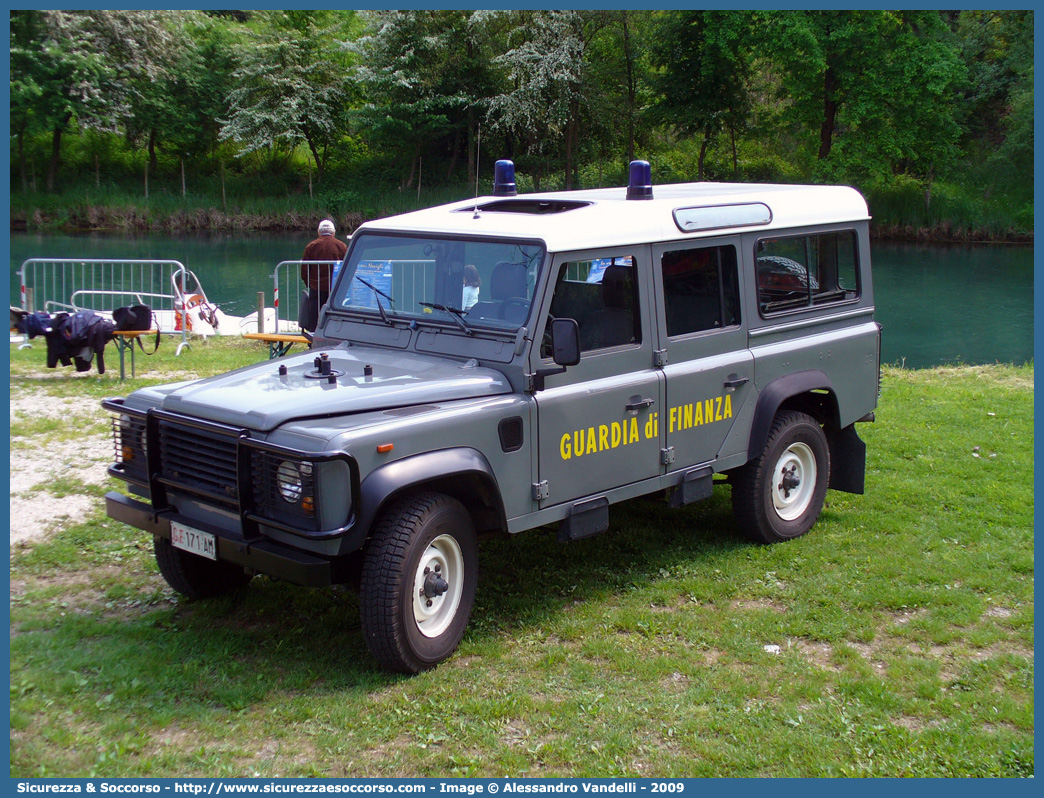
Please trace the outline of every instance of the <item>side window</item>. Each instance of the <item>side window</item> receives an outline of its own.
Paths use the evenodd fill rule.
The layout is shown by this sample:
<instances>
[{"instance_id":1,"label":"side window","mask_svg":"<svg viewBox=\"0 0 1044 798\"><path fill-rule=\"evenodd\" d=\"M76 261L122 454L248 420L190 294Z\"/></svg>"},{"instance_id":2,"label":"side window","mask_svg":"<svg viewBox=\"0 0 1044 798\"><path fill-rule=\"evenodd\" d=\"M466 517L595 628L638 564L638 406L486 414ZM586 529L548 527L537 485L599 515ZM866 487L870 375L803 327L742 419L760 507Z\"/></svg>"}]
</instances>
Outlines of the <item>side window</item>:
<instances>
[{"instance_id":1,"label":"side window","mask_svg":"<svg viewBox=\"0 0 1044 798\"><path fill-rule=\"evenodd\" d=\"M633 256L619 256L562 263L556 283L550 311L551 318L572 318L577 321L580 329L582 352L642 342L635 273L635 262ZM545 332L542 356L549 358L550 318Z\"/></svg>"},{"instance_id":2,"label":"side window","mask_svg":"<svg viewBox=\"0 0 1044 798\"><path fill-rule=\"evenodd\" d=\"M837 303L858 298L859 292L855 231L841 231L800 236L759 240L756 248L759 306L762 316L818 305Z\"/></svg>"},{"instance_id":3,"label":"side window","mask_svg":"<svg viewBox=\"0 0 1044 798\"><path fill-rule=\"evenodd\" d=\"M689 249L664 252L661 259L667 332L669 337L733 326L740 323L740 316L736 248L730 245Z\"/></svg>"}]
</instances>

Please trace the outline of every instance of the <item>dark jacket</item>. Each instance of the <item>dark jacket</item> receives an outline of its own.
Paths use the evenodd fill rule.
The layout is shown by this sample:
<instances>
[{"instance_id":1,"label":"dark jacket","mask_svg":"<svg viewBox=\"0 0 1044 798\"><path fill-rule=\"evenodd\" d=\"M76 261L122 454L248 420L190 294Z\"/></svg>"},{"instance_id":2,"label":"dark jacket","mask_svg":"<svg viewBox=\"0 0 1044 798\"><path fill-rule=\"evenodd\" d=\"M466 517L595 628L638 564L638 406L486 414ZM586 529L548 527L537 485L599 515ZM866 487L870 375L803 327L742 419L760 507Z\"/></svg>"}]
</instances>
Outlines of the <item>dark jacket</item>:
<instances>
[{"instance_id":1,"label":"dark jacket","mask_svg":"<svg viewBox=\"0 0 1044 798\"><path fill-rule=\"evenodd\" d=\"M64 366L74 365L76 370L80 372L90 370L93 357L97 355L97 367L100 374L105 373L104 354L105 346L111 338L115 325L111 321L90 311L81 311L76 314L58 313L53 319L53 330L44 334L47 344L47 368L55 368L60 363ZM62 331L73 323L74 316L84 316L84 331L71 341Z\"/></svg>"},{"instance_id":2,"label":"dark jacket","mask_svg":"<svg viewBox=\"0 0 1044 798\"><path fill-rule=\"evenodd\" d=\"M347 251L347 244L332 235L322 235L309 243L305 249L302 260L307 261L342 261ZM320 291L325 294L329 292L331 285L332 263L317 265L301 265L301 279L311 289Z\"/></svg>"}]
</instances>

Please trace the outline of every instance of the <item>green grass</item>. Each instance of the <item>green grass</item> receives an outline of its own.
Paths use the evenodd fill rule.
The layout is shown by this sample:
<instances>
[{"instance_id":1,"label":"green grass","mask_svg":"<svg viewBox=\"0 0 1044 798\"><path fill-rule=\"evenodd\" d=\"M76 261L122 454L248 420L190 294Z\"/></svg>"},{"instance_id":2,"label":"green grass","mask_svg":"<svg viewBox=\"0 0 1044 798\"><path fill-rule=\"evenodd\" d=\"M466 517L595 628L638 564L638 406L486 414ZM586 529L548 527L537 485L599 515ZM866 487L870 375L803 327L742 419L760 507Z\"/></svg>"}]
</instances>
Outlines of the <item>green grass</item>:
<instances>
[{"instance_id":1,"label":"green grass","mask_svg":"<svg viewBox=\"0 0 1044 798\"><path fill-rule=\"evenodd\" d=\"M191 379L223 372L262 361L268 356L266 344L232 336L203 338L191 336L188 347L179 355L175 354L181 337L163 336L156 355L146 356L140 351L135 354L135 377L131 379L131 366L128 354L125 365L126 381L119 381L119 357L111 350L106 361L106 373L102 375L95 370L77 373L68 368L46 369L46 347L42 339L31 341L31 349L21 349L13 344L10 351L11 388L14 396L22 389L37 390L53 398L82 399L86 397L101 398L127 393L144 386ZM26 419L16 422L24 434L46 433L61 427L61 422L51 418Z\"/></svg>"},{"instance_id":2,"label":"green grass","mask_svg":"<svg viewBox=\"0 0 1044 798\"><path fill-rule=\"evenodd\" d=\"M344 588L309 590L259 577L234 596L195 603L179 598L161 581L145 535L95 513L33 545L15 547L11 562L11 767L13 776L466 776L470 775L819 776L1030 776L1033 772L1033 367L994 366L911 371L887 368L876 423L859 429L869 448L866 495L831 493L820 521L808 536L784 545L757 547L737 539L725 485L710 500L679 511L644 500L613 507L609 534L568 545L556 544L553 530L536 530L484 545L477 605L459 652L433 672L406 679L379 671L365 651L355 594ZM199 374L265 358L263 349L214 340L177 358L153 360L128 388L196 368ZM12 352L12 395L39 390L55 398L113 394L121 387L111 378L47 378L35 352Z\"/></svg>"}]
</instances>

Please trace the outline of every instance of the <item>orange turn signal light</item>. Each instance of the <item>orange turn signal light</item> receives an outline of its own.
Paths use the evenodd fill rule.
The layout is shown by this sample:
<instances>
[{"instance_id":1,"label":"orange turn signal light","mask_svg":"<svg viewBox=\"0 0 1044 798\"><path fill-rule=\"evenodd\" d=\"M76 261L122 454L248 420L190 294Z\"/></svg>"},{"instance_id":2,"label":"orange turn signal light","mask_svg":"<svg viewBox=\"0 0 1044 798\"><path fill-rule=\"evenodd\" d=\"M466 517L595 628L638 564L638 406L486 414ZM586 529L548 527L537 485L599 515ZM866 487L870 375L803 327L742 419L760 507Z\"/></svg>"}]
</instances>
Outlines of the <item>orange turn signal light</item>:
<instances>
[{"instance_id":1,"label":"orange turn signal light","mask_svg":"<svg viewBox=\"0 0 1044 798\"><path fill-rule=\"evenodd\" d=\"M390 443L385 443L377 446L377 453L386 453L392 451L394 448L394 444Z\"/></svg>"}]
</instances>

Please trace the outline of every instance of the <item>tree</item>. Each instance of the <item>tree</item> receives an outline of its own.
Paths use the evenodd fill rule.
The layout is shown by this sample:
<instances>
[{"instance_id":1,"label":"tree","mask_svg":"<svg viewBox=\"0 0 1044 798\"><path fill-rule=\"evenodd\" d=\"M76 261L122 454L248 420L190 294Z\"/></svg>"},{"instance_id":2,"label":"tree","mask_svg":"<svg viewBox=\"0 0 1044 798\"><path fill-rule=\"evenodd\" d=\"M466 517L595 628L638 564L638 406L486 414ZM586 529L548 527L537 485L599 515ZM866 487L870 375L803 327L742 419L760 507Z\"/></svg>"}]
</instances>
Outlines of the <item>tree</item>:
<instances>
[{"instance_id":1,"label":"tree","mask_svg":"<svg viewBox=\"0 0 1044 798\"><path fill-rule=\"evenodd\" d=\"M960 131L954 98L962 77L962 66L937 11L789 11L761 13L760 39L771 37L774 43L770 56L786 76L780 84L786 106L784 116L797 126L816 133L816 153L822 176L864 178L902 168L929 179L937 168L955 158Z\"/></svg>"},{"instance_id":2,"label":"tree","mask_svg":"<svg viewBox=\"0 0 1044 798\"><path fill-rule=\"evenodd\" d=\"M163 141L180 155L201 155L213 151L219 139L221 117L225 110L225 99L231 89L233 62L231 39L226 24L198 12L186 12L177 20L176 47L171 51L164 72L154 79L139 81L130 103L130 112L124 126L126 138L134 146L146 146L151 169L157 169L157 150Z\"/></svg>"},{"instance_id":3,"label":"tree","mask_svg":"<svg viewBox=\"0 0 1044 798\"><path fill-rule=\"evenodd\" d=\"M241 155L261 150L284 150L290 154L302 142L307 145L315 163L318 180L322 179L331 144L344 127L345 106L351 94L347 56L340 44L345 34L346 18L321 11L257 12L258 29L253 31L233 74L234 86L228 97L229 113L220 130L221 139L236 141L242 148Z\"/></svg>"},{"instance_id":4,"label":"tree","mask_svg":"<svg viewBox=\"0 0 1044 798\"><path fill-rule=\"evenodd\" d=\"M10 21L10 120L11 136L16 141L17 151L16 161L19 165L23 192L29 191L24 146L26 136L38 122L44 89L41 59L41 53L32 47L41 23L41 13L37 11L12 11Z\"/></svg>"},{"instance_id":5,"label":"tree","mask_svg":"<svg viewBox=\"0 0 1044 798\"><path fill-rule=\"evenodd\" d=\"M968 79L965 87L962 118L966 129L965 151L973 164L983 164L991 182L1000 182L1032 194L1032 182L1027 179L1033 171L1033 11L961 11L951 23L962 48L962 55L968 70Z\"/></svg>"},{"instance_id":6,"label":"tree","mask_svg":"<svg viewBox=\"0 0 1044 798\"><path fill-rule=\"evenodd\" d=\"M636 156L637 148L648 142L649 116L643 112L650 101L650 68L649 48L656 35L651 16L646 12L619 10L604 13L604 22L588 45L588 67L586 77L586 115L583 135L580 140L580 157L597 162L600 176L604 163L619 163L623 170Z\"/></svg>"},{"instance_id":7,"label":"tree","mask_svg":"<svg viewBox=\"0 0 1044 798\"><path fill-rule=\"evenodd\" d=\"M466 142L469 178L473 176L472 139L482 101L493 92L497 78L489 66L487 14L448 10L365 11L366 34L348 45L360 58L353 72L366 99L354 116L370 138L411 165L402 186L413 186L419 160L425 153L438 151L447 156L447 177L453 173L460 153L462 139Z\"/></svg>"},{"instance_id":8,"label":"tree","mask_svg":"<svg viewBox=\"0 0 1044 798\"><path fill-rule=\"evenodd\" d=\"M494 130L510 135L529 156L547 156L564 150L565 188L572 188L581 125L589 99L588 46L597 33L608 23L610 18L606 12L552 11L523 12L518 31L523 40L510 50L494 59L494 63L506 69L511 89L490 99L487 114Z\"/></svg>"},{"instance_id":9,"label":"tree","mask_svg":"<svg viewBox=\"0 0 1044 798\"><path fill-rule=\"evenodd\" d=\"M652 63L661 70L653 76L653 85L659 95L650 110L651 117L658 123L701 138L698 162L698 180L704 180L704 165L708 147L715 136L724 130L734 133L747 119L751 105L747 85L751 67L752 18L748 11L678 11L665 13L659 17L651 53Z\"/></svg>"},{"instance_id":10,"label":"tree","mask_svg":"<svg viewBox=\"0 0 1044 798\"><path fill-rule=\"evenodd\" d=\"M23 133L33 124L51 133L51 158L47 176L47 190L53 190L59 165L62 137L74 121L84 127L113 131L129 116L131 107L143 86L162 78L169 63L169 54L177 49L173 38L180 12L96 11L13 11L11 18L12 59L12 84L17 83L17 93L12 95L12 122Z\"/></svg>"}]
</instances>

